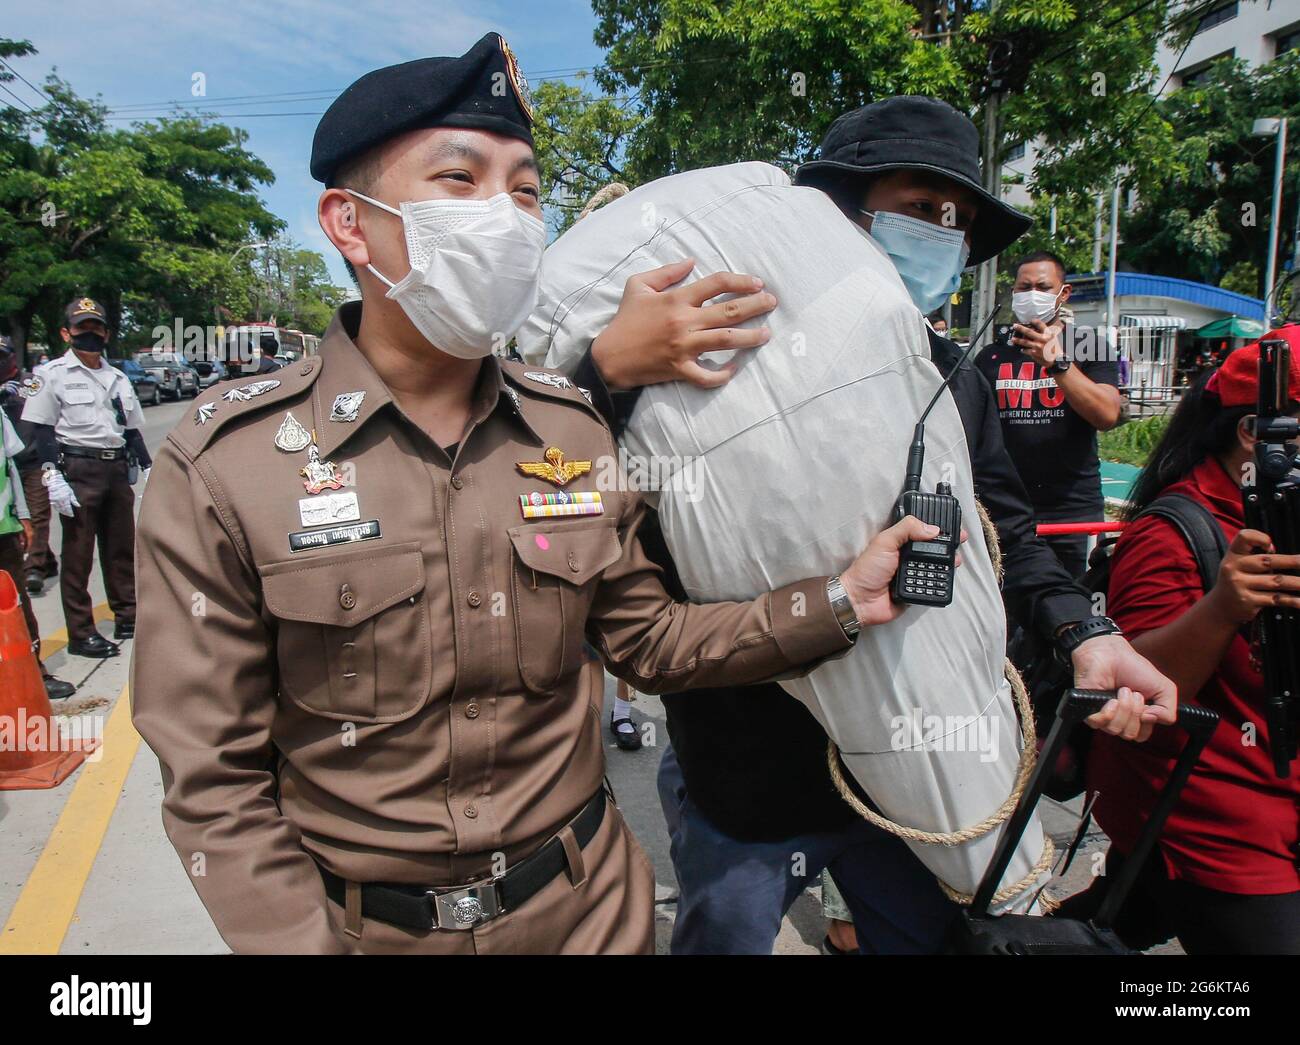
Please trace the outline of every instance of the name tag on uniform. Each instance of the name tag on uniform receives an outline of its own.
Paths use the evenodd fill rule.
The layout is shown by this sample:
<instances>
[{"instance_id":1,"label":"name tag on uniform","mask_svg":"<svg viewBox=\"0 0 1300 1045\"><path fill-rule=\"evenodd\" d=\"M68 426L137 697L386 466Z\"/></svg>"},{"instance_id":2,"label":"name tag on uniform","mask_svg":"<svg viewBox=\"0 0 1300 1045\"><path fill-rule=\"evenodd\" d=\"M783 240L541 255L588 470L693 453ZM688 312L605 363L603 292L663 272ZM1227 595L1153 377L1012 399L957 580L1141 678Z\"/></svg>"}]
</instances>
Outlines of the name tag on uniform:
<instances>
[{"instance_id":1,"label":"name tag on uniform","mask_svg":"<svg viewBox=\"0 0 1300 1045\"><path fill-rule=\"evenodd\" d=\"M364 522L322 530L302 531L288 534L290 549L295 552L306 549L380 538L381 534L378 519Z\"/></svg>"}]
</instances>

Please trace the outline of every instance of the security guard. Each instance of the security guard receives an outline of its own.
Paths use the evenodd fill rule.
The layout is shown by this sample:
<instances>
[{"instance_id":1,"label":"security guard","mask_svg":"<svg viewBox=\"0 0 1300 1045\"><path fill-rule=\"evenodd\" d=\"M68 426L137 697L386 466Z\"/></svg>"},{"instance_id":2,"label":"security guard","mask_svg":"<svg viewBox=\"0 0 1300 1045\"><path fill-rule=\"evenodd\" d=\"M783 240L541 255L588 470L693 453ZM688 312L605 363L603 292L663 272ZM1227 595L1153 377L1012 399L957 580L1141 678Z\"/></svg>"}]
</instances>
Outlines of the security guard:
<instances>
[{"instance_id":1,"label":"security guard","mask_svg":"<svg viewBox=\"0 0 1300 1045\"><path fill-rule=\"evenodd\" d=\"M130 456L146 471L152 462L140 432L144 415L126 374L104 361L110 334L105 311L93 298L81 297L67 305L61 337L70 346L64 355L39 368L28 384L22 420L32 425L51 505L62 515L62 563L60 590L71 654L97 658L116 656L120 647L97 633L88 586L96 545L100 548L101 568L109 604L115 616L114 640L132 638L136 616L134 568L134 497L127 463Z\"/></svg>"},{"instance_id":2,"label":"security guard","mask_svg":"<svg viewBox=\"0 0 1300 1045\"><path fill-rule=\"evenodd\" d=\"M131 685L135 725L163 763L165 827L220 933L236 952L571 953L649 952L653 941L653 871L603 787L602 668L583 654L588 640L613 672L644 692L797 673L850 646L859 629L896 615L886 590L903 541L929 531L912 518L885 532L839 577L804 580L746 603L674 604L636 538L644 508L625 483L607 481L617 453L608 429L581 390L558 373L494 356L533 307L544 237L525 83L502 39L490 33L462 57L419 60L364 75L329 108L316 133L311 172L328 186L318 202L321 225L358 273L362 300L342 306L314 358L205 393L161 450L141 516L141 619Z\"/></svg>"}]
</instances>

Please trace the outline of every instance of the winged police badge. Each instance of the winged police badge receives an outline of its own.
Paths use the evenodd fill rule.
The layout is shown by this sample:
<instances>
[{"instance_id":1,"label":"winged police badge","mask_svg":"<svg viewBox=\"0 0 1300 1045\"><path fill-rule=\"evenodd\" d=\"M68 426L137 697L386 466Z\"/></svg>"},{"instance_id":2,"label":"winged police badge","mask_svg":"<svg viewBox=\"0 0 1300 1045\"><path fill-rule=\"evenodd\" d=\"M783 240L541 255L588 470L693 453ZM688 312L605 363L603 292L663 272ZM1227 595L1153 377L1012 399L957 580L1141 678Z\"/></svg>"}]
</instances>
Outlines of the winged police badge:
<instances>
[{"instance_id":1,"label":"winged police badge","mask_svg":"<svg viewBox=\"0 0 1300 1045\"><path fill-rule=\"evenodd\" d=\"M525 372L523 376L527 379L559 389L565 389L573 387L572 382L566 377L562 375L543 372Z\"/></svg>"},{"instance_id":2,"label":"winged police badge","mask_svg":"<svg viewBox=\"0 0 1300 1045\"><path fill-rule=\"evenodd\" d=\"M311 433L294 418L291 412L286 412L285 417L274 437L274 445L279 449L285 452L294 453L302 451L311 443Z\"/></svg>"},{"instance_id":3,"label":"winged police badge","mask_svg":"<svg viewBox=\"0 0 1300 1045\"><path fill-rule=\"evenodd\" d=\"M591 471L593 461L565 461L563 451L557 447L551 447L546 450L543 462L517 462L516 467L523 474L541 479L558 486L565 486L574 479Z\"/></svg>"},{"instance_id":4,"label":"winged police badge","mask_svg":"<svg viewBox=\"0 0 1300 1045\"><path fill-rule=\"evenodd\" d=\"M43 386L43 380L38 376L34 375L21 385L19 393L21 398L32 398L40 392Z\"/></svg>"},{"instance_id":5,"label":"winged police badge","mask_svg":"<svg viewBox=\"0 0 1300 1045\"><path fill-rule=\"evenodd\" d=\"M214 402L209 402L199 406L195 412L194 423L200 426L204 425L211 419L215 412L217 404Z\"/></svg>"},{"instance_id":6,"label":"winged police badge","mask_svg":"<svg viewBox=\"0 0 1300 1045\"><path fill-rule=\"evenodd\" d=\"M333 401L329 420L337 422L352 422L356 420L367 392L363 390L339 394Z\"/></svg>"},{"instance_id":7,"label":"winged police badge","mask_svg":"<svg viewBox=\"0 0 1300 1045\"><path fill-rule=\"evenodd\" d=\"M246 401L266 393L280 386L280 380L268 380L256 382L246 385L234 387L222 394L221 398L227 402Z\"/></svg>"}]
</instances>

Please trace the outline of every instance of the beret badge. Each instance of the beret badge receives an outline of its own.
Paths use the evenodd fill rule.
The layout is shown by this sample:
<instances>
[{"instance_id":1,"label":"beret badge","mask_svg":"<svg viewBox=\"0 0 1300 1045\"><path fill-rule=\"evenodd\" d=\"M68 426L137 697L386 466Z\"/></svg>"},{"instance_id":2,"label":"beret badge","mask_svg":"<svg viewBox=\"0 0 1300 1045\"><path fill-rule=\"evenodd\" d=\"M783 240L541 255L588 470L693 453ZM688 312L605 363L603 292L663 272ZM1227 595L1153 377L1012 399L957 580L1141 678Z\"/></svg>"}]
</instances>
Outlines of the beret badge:
<instances>
[{"instance_id":1,"label":"beret badge","mask_svg":"<svg viewBox=\"0 0 1300 1045\"><path fill-rule=\"evenodd\" d=\"M520 69L516 56L504 38L498 37L501 49L507 65L508 78L522 109L530 122L534 119L534 109L532 97L528 82Z\"/></svg>"}]
</instances>

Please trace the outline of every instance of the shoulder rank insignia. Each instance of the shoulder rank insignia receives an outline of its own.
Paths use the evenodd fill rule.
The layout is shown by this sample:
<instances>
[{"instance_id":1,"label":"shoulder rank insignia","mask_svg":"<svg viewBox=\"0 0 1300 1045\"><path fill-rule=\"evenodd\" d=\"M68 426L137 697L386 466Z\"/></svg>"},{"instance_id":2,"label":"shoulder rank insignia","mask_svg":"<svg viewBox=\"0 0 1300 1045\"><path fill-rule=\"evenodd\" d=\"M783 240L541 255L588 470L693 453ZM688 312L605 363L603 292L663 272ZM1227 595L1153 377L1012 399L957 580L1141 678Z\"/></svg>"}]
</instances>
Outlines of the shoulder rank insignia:
<instances>
[{"instance_id":1,"label":"shoulder rank insignia","mask_svg":"<svg viewBox=\"0 0 1300 1045\"><path fill-rule=\"evenodd\" d=\"M285 416L274 437L274 445L283 452L294 453L302 451L312 442L311 433L294 418L291 412L286 412Z\"/></svg>"},{"instance_id":2,"label":"shoulder rank insignia","mask_svg":"<svg viewBox=\"0 0 1300 1045\"><path fill-rule=\"evenodd\" d=\"M204 425L211 419L215 412L217 405L215 402L209 402L199 406L195 412L194 423L200 426Z\"/></svg>"},{"instance_id":3,"label":"shoulder rank insignia","mask_svg":"<svg viewBox=\"0 0 1300 1045\"><path fill-rule=\"evenodd\" d=\"M221 398L228 402L247 401L279 387L281 381L275 380L266 380L232 388L222 394Z\"/></svg>"},{"instance_id":4,"label":"shoulder rank insignia","mask_svg":"<svg viewBox=\"0 0 1300 1045\"><path fill-rule=\"evenodd\" d=\"M564 461L563 451L557 447L549 447L545 453L543 462L520 462L515 465L522 474L535 477L558 486L564 486L574 479L591 471L592 461Z\"/></svg>"},{"instance_id":5,"label":"shoulder rank insignia","mask_svg":"<svg viewBox=\"0 0 1300 1045\"><path fill-rule=\"evenodd\" d=\"M525 372L523 376L527 379L543 384L549 385L558 389L565 389L573 387L572 382L564 375L533 371L535 372Z\"/></svg>"},{"instance_id":6,"label":"shoulder rank insignia","mask_svg":"<svg viewBox=\"0 0 1300 1045\"><path fill-rule=\"evenodd\" d=\"M298 473L304 480L304 487L307 493L314 495L329 489L336 490L344 488L333 462L321 462L317 445L313 444L308 447L309 462Z\"/></svg>"},{"instance_id":7,"label":"shoulder rank insignia","mask_svg":"<svg viewBox=\"0 0 1300 1045\"><path fill-rule=\"evenodd\" d=\"M335 422L352 422L356 420L367 392L363 390L337 395L333 401L329 420Z\"/></svg>"}]
</instances>

